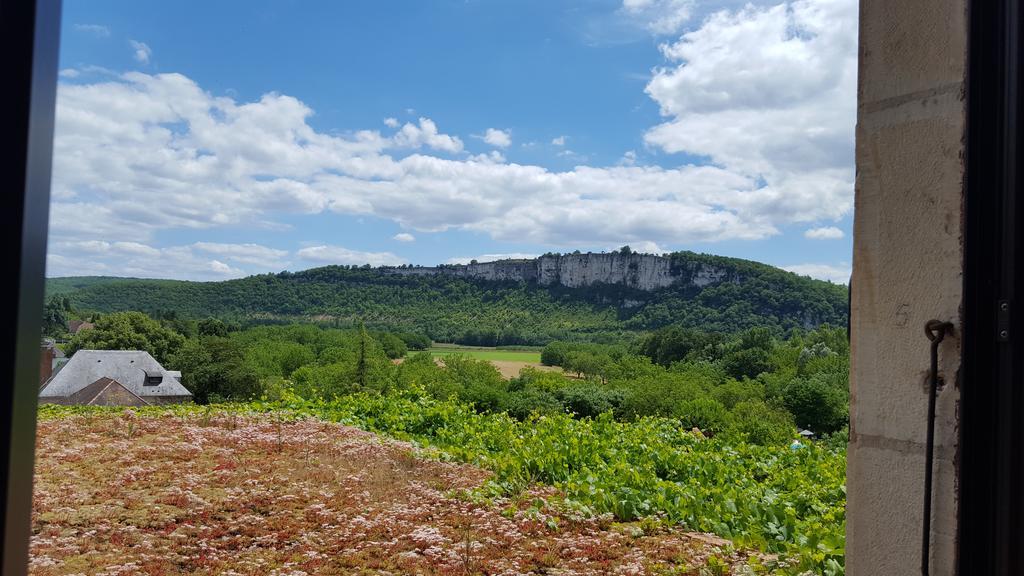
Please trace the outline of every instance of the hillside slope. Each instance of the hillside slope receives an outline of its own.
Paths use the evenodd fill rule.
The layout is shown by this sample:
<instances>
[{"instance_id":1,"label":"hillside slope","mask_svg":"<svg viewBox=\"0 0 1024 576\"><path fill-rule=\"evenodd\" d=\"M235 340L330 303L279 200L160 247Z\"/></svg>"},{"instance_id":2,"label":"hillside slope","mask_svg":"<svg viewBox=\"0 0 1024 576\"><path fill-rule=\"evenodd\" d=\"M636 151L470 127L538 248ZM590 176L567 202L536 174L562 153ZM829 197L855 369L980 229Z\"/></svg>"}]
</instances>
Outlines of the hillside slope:
<instances>
[{"instance_id":1,"label":"hillside slope","mask_svg":"<svg viewBox=\"0 0 1024 576\"><path fill-rule=\"evenodd\" d=\"M677 323L715 331L734 331L762 325L780 330L846 322L846 287L803 277L757 262L684 252L664 256L629 254L595 254L547 255L540 258L458 266L377 268L333 266L217 282L98 278L60 278L48 280L47 293L67 296L77 309L104 312L137 309L148 313L171 312L194 318L213 316L245 322L269 322L302 319L346 326L360 319L374 327L421 331L436 340L480 344L541 344L553 339L595 339Z\"/></svg>"}]
</instances>

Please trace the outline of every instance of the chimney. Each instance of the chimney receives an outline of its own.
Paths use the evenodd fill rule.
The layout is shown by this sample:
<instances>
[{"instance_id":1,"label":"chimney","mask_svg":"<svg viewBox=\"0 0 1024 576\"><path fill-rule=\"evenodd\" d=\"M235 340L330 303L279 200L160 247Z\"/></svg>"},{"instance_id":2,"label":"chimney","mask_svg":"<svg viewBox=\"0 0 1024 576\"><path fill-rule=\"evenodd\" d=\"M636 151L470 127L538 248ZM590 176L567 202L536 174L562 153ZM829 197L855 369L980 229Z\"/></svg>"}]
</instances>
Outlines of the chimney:
<instances>
[{"instance_id":1,"label":"chimney","mask_svg":"<svg viewBox=\"0 0 1024 576\"><path fill-rule=\"evenodd\" d=\"M45 344L41 347L40 362L40 388L49 379L53 371L54 349L50 346Z\"/></svg>"}]
</instances>

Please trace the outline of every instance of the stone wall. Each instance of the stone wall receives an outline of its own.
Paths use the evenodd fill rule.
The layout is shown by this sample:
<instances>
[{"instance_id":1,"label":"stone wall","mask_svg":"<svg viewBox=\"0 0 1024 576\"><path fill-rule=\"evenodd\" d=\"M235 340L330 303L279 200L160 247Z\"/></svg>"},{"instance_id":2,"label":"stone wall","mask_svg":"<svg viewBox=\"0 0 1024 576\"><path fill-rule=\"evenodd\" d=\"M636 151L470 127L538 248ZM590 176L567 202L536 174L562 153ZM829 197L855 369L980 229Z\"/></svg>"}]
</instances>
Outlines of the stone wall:
<instances>
[{"instance_id":1,"label":"stone wall","mask_svg":"<svg viewBox=\"0 0 1024 576\"><path fill-rule=\"evenodd\" d=\"M856 576L919 574L922 517L929 344L922 327L932 318L954 322L957 332L940 347L940 373L946 380L937 400L931 575L955 575L957 497L956 476L959 390L956 381L960 361L959 316L962 297L962 210L965 124L966 0L862 0L860 18L860 62L856 159L857 165L852 292L851 379L851 435L848 457L847 575Z\"/></svg>"}]
</instances>

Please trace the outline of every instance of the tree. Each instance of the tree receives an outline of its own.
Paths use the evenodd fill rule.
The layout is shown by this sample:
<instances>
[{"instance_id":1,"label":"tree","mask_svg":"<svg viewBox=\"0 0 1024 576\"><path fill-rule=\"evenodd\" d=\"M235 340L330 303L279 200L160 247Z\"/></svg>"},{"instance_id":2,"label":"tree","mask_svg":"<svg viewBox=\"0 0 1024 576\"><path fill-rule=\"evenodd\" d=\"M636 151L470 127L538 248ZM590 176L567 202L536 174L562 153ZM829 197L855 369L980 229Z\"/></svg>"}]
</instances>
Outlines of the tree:
<instances>
[{"instance_id":1,"label":"tree","mask_svg":"<svg viewBox=\"0 0 1024 576\"><path fill-rule=\"evenodd\" d=\"M56 337L66 333L67 331L68 314L71 310L69 300L65 297L55 297L48 300L44 307L42 329L43 335Z\"/></svg>"},{"instance_id":2,"label":"tree","mask_svg":"<svg viewBox=\"0 0 1024 576\"><path fill-rule=\"evenodd\" d=\"M766 446L783 444L794 437L795 431L793 420L790 414L784 410L757 400L752 400L738 403L731 412L731 420L727 427L727 434L735 439Z\"/></svg>"},{"instance_id":3,"label":"tree","mask_svg":"<svg viewBox=\"0 0 1024 576\"><path fill-rule=\"evenodd\" d=\"M787 388L783 400L785 406L793 416L797 425L820 434L828 434L840 430L848 421L847 393L843 388L830 380L829 375L824 373L805 378L794 379Z\"/></svg>"},{"instance_id":4,"label":"tree","mask_svg":"<svg viewBox=\"0 0 1024 576\"><path fill-rule=\"evenodd\" d=\"M79 332L71 340L67 350L70 355L81 349L120 350L143 350L148 352L161 363L165 363L185 344L185 338L178 333L161 325L141 312L118 312L104 316L97 320L93 329Z\"/></svg>"},{"instance_id":5,"label":"tree","mask_svg":"<svg viewBox=\"0 0 1024 576\"><path fill-rule=\"evenodd\" d=\"M207 336L186 341L168 362L170 366L182 372L182 383L193 395L197 403L204 404L212 401L235 400L243 401L256 398L262 393L263 388L256 372L245 362L242 348L230 339L213 336Z\"/></svg>"},{"instance_id":6,"label":"tree","mask_svg":"<svg viewBox=\"0 0 1024 576\"><path fill-rule=\"evenodd\" d=\"M199 321L197 329L200 336L212 336L225 337L229 334L229 329L226 323L219 319L213 318L208 318L203 320Z\"/></svg>"},{"instance_id":7,"label":"tree","mask_svg":"<svg viewBox=\"0 0 1024 576\"><path fill-rule=\"evenodd\" d=\"M773 367L770 355L765 349L758 347L739 350L726 355L722 360L722 367L730 377L739 380L746 378L755 378L761 373L770 371Z\"/></svg>"}]
</instances>

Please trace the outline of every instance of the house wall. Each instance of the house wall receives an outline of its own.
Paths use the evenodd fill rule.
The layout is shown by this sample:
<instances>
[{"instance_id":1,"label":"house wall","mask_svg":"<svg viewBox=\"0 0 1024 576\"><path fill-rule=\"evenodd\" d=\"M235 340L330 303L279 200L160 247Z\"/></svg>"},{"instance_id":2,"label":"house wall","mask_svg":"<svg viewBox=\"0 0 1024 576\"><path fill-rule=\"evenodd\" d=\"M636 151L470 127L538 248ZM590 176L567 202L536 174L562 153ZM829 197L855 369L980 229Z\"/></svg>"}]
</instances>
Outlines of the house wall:
<instances>
[{"instance_id":1,"label":"house wall","mask_svg":"<svg viewBox=\"0 0 1024 576\"><path fill-rule=\"evenodd\" d=\"M965 124L966 0L862 0L860 11L860 63L856 157L857 173L854 232L854 269L851 288L851 429L848 459L847 573L852 576L906 575L920 572L929 344L922 327L932 318L954 322L957 333L946 338L940 350L940 372L946 382L937 399L931 574L941 576L955 574L957 497L956 482L959 389L956 380L960 361L959 318L962 295L962 212Z\"/></svg>"}]
</instances>

